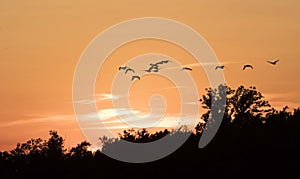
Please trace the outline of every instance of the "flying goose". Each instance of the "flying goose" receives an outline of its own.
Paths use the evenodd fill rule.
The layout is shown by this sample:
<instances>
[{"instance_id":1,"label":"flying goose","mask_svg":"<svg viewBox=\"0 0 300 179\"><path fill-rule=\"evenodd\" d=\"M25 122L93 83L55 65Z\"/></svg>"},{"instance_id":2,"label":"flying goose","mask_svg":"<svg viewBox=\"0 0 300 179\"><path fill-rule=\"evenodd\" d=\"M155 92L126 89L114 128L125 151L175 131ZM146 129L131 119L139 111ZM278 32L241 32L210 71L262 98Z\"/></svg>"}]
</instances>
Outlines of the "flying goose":
<instances>
[{"instance_id":1,"label":"flying goose","mask_svg":"<svg viewBox=\"0 0 300 179\"><path fill-rule=\"evenodd\" d=\"M164 60L160 62L164 63L170 63L172 61L168 60Z\"/></svg>"},{"instance_id":2,"label":"flying goose","mask_svg":"<svg viewBox=\"0 0 300 179\"><path fill-rule=\"evenodd\" d=\"M158 72L159 69L157 63L155 64L150 64L150 68L144 71L148 72ZM152 71L152 70L153 70L154 71Z\"/></svg>"},{"instance_id":3,"label":"flying goose","mask_svg":"<svg viewBox=\"0 0 300 179\"><path fill-rule=\"evenodd\" d=\"M192 69L188 67L184 67L180 70L187 70L192 71Z\"/></svg>"},{"instance_id":4,"label":"flying goose","mask_svg":"<svg viewBox=\"0 0 300 179\"><path fill-rule=\"evenodd\" d=\"M216 66L215 70L220 69L224 69L225 66L223 65L218 65L220 66Z\"/></svg>"},{"instance_id":5,"label":"flying goose","mask_svg":"<svg viewBox=\"0 0 300 179\"><path fill-rule=\"evenodd\" d=\"M279 59L275 61L266 61L269 63L273 65L274 65L278 64L276 63L279 62Z\"/></svg>"},{"instance_id":6,"label":"flying goose","mask_svg":"<svg viewBox=\"0 0 300 179\"><path fill-rule=\"evenodd\" d=\"M134 73L136 72L132 69L130 68L129 68L127 68L125 72L125 74L128 74L126 73L130 71Z\"/></svg>"},{"instance_id":7,"label":"flying goose","mask_svg":"<svg viewBox=\"0 0 300 179\"><path fill-rule=\"evenodd\" d=\"M135 79L136 79L140 80L140 77L138 76L132 76L131 82L132 81Z\"/></svg>"},{"instance_id":8,"label":"flying goose","mask_svg":"<svg viewBox=\"0 0 300 179\"><path fill-rule=\"evenodd\" d=\"M253 69L253 66L248 64L246 65L244 65L243 70L247 69L245 68L249 68Z\"/></svg>"}]
</instances>

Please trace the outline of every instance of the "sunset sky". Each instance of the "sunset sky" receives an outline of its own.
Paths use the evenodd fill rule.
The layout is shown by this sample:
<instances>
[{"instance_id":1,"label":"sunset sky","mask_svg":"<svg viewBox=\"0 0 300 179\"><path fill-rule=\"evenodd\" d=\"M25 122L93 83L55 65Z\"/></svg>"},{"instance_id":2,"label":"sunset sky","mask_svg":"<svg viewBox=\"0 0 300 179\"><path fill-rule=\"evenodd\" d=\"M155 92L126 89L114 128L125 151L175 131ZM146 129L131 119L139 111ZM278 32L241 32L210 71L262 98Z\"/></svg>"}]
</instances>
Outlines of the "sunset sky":
<instances>
[{"instance_id":1,"label":"sunset sky","mask_svg":"<svg viewBox=\"0 0 300 179\"><path fill-rule=\"evenodd\" d=\"M66 140L66 147L73 146L81 141L85 140L74 116L72 100L72 84L74 72L80 56L89 43L100 33L111 26L126 20L143 17L160 17L172 19L183 23L193 28L205 38L215 52L221 64L226 66L224 71L226 82L230 87L234 88L240 85L251 86L256 86L273 106L279 109L287 105L294 109L300 106L300 80L299 76L300 60L300 0L243 0L168 0L160 1L156 0L148 1L135 0L103 1L96 0L86 1L56 0L32 1L0 0L0 78L1 82L0 93L0 150L10 150L19 142L24 142L28 139L38 137L47 138L49 130L57 130ZM114 122L116 116L111 111L113 107L111 99L115 97L111 94L111 88L114 77L118 74L118 67L126 64L129 60L142 54L155 53L163 54L176 59L183 65L192 67L193 71L189 73L196 83L201 96L208 84L201 66L193 65L196 61L191 55L176 45L163 41L147 39L129 43L116 50L107 60L99 72L97 80L95 93L99 115ZM148 75L143 80L135 81L128 96L131 104L132 109L135 113L143 115L149 112L148 100L154 93L158 93L165 97L167 105L166 121L157 127L166 127L176 119L180 110L180 100L177 88L169 81L157 75ZM244 64L250 64L254 65L254 70L241 71ZM265 61L281 59L277 66L272 66ZM115 130L122 128L118 122L108 124ZM165 68L172 68L172 64L167 64Z\"/></svg>"}]
</instances>

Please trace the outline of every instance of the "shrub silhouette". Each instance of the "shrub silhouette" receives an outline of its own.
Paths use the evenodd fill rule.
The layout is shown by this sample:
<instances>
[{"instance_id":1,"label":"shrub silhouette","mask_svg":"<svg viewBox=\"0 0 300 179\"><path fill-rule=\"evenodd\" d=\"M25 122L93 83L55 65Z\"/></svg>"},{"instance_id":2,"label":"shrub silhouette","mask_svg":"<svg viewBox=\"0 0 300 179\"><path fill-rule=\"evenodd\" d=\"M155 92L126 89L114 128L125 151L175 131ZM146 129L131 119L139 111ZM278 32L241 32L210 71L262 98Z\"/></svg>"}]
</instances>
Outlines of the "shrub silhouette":
<instances>
[{"instance_id":1,"label":"shrub silhouette","mask_svg":"<svg viewBox=\"0 0 300 179\"><path fill-rule=\"evenodd\" d=\"M82 142L75 147L72 148L69 153L68 153L70 157L77 159L91 159L93 155L91 151L88 150L88 146L89 147L92 145L88 142L84 141Z\"/></svg>"},{"instance_id":2,"label":"shrub silhouette","mask_svg":"<svg viewBox=\"0 0 300 179\"><path fill-rule=\"evenodd\" d=\"M242 85L235 90L221 84L217 89L206 89L206 93L200 100L203 111L199 124L193 129L183 128L177 131L162 130L151 133L146 129L133 129L125 130L115 139L104 137L99 138L103 144L102 151L112 150L119 145L120 139L137 143L153 142L162 138L168 134L177 135L185 135L191 130L195 130L184 144L175 152L163 159L153 162L142 164L131 164L117 161L106 156L99 150L93 152L88 149L92 146L86 140L69 150L64 149L64 139L55 131L50 131L50 136L47 141L39 138L30 140L24 143L18 143L15 150L0 152L0 178L118 178L207 178L276 177L288 177L297 174L300 157L300 107L290 112L288 106L278 111L270 106L261 93L257 91L255 87L246 88ZM224 112L224 119L218 133L209 145L201 150L197 148L202 132L215 123L215 116L210 114L211 107L221 107L223 99L227 100L223 110L218 113Z\"/></svg>"},{"instance_id":3,"label":"shrub silhouette","mask_svg":"<svg viewBox=\"0 0 300 179\"><path fill-rule=\"evenodd\" d=\"M142 129L136 130L132 129L124 130L122 135L119 133L120 140L121 139L131 142L140 143L146 143L154 141L162 138L168 134L169 133L171 133L166 129L163 131L158 131L152 134L151 134L147 131L148 130L144 128Z\"/></svg>"}]
</instances>

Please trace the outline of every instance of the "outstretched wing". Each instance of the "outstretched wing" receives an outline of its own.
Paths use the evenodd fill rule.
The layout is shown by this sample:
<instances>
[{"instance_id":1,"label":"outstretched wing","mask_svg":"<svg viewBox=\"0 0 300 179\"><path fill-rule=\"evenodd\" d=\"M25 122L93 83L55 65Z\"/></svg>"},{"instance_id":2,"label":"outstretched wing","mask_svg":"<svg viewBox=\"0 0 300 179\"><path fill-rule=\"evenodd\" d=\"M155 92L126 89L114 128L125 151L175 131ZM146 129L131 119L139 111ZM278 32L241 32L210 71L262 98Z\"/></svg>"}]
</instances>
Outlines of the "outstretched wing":
<instances>
[{"instance_id":1,"label":"outstretched wing","mask_svg":"<svg viewBox=\"0 0 300 179\"><path fill-rule=\"evenodd\" d=\"M249 67L249 68L253 69L253 66L251 65L244 65L243 70L244 70Z\"/></svg>"},{"instance_id":2,"label":"outstretched wing","mask_svg":"<svg viewBox=\"0 0 300 179\"><path fill-rule=\"evenodd\" d=\"M132 69L130 68L129 68L125 71L125 74L128 74L126 73L130 71L134 73L136 72Z\"/></svg>"},{"instance_id":3,"label":"outstretched wing","mask_svg":"<svg viewBox=\"0 0 300 179\"><path fill-rule=\"evenodd\" d=\"M155 65L162 64L164 63L164 61L160 61L160 62L155 63Z\"/></svg>"},{"instance_id":4,"label":"outstretched wing","mask_svg":"<svg viewBox=\"0 0 300 179\"><path fill-rule=\"evenodd\" d=\"M216 66L215 70L220 69L224 69L225 66L221 65L223 66Z\"/></svg>"},{"instance_id":5,"label":"outstretched wing","mask_svg":"<svg viewBox=\"0 0 300 179\"><path fill-rule=\"evenodd\" d=\"M138 76L132 76L131 82L132 81L136 78L140 80L140 77Z\"/></svg>"},{"instance_id":6,"label":"outstretched wing","mask_svg":"<svg viewBox=\"0 0 300 179\"><path fill-rule=\"evenodd\" d=\"M183 67L182 70L188 70L192 71L192 69L187 67Z\"/></svg>"}]
</instances>

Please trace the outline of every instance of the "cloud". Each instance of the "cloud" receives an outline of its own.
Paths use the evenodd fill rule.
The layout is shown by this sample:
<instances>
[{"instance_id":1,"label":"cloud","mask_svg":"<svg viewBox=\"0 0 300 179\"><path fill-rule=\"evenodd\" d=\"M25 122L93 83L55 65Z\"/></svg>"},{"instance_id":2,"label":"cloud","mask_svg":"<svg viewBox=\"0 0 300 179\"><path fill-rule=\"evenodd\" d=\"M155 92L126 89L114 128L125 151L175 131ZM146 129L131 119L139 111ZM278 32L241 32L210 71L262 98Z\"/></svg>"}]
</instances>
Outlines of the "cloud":
<instances>
[{"instance_id":1,"label":"cloud","mask_svg":"<svg viewBox=\"0 0 300 179\"><path fill-rule=\"evenodd\" d=\"M200 105L199 101L195 102L189 102L183 104L192 105Z\"/></svg>"},{"instance_id":2,"label":"cloud","mask_svg":"<svg viewBox=\"0 0 300 179\"><path fill-rule=\"evenodd\" d=\"M166 116L161 116L157 114L153 114L142 112L138 110L127 108L116 108L118 109L111 108L106 109L102 109L95 113L78 116L80 120L88 122L84 129L106 129L113 130L135 128L147 128L151 127L160 128L172 128L177 126L180 120L180 116L177 114ZM0 123L0 127L8 127L22 125L30 125L40 123L50 123L52 122L57 123L75 121L74 115L51 114L45 115L41 115L31 114L29 115L25 115L23 120L13 121L1 124ZM182 119L185 125L193 125L192 122L196 118L192 116L184 116ZM99 126L99 117L104 126Z\"/></svg>"},{"instance_id":3,"label":"cloud","mask_svg":"<svg viewBox=\"0 0 300 179\"><path fill-rule=\"evenodd\" d=\"M145 91L155 91L164 90L175 89L179 89L177 90L181 89L185 89L188 87L186 86L171 86L167 87L157 88L144 89L140 91L137 92L141 93ZM130 94L133 95L135 94Z\"/></svg>"},{"instance_id":4,"label":"cloud","mask_svg":"<svg viewBox=\"0 0 300 179\"><path fill-rule=\"evenodd\" d=\"M91 129L89 130L98 129L119 129L124 130L122 129L140 128L147 128L151 127L160 128L173 128L177 126L180 118L175 116L173 117L167 117L162 119L161 122L154 126L149 126L154 122L150 120L144 121L135 121L135 125L133 126L127 125L121 121L119 120L107 121L106 125L111 124L113 124L112 125L101 127L96 127L98 126L83 128L86 129ZM192 122L188 123L184 123L187 125L193 126ZM132 120L131 122L133 122L134 118L128 118L127 121Z\"/></svg>"},{"instance_id":5,"label":"cloud","mask_svg":"<svg viewBox=\"0 0 300 179\"><path fill-rule=\"evenodd\" d=\"M148 119L152 119L150 118L155 119L156 119L160 117L159 115L150 114L146 113L144 113L138 112L140 113L136 113L133 117L133 115L124 116L120 116L120 119L115 118L114 120L107 120L102 123L108 124L121 123L126 122L124 123L129 122L141 122L145 123L148 122L148 123L152 121ZM139 116L136 116L137 115Z\"/></svg>"},{"instance_id":6,"label":"cloud","mask_svg":"<svg viewBox=\"0 0 300 179\"><path fill-rule=\"evenodd\" d=\"M122 130L126 129L130 129L131 127L127 125L119 125L117 126L112 126L98 127L94 126L96 127L89 127L83 128L81 129L88 130L103 129L115 130L118 129Z\"/></svg>"},{"instance_id":7,"label":"cloud","mask_svg":"<svg viewBox=\"0 0 300 179\"><path fill-rule=\"evenodd\" d=\"M121 119L113 118L104 121L103 124L107 125L111 125L109 127L119 128L119 126L126 126L126 128L134 128L138 127L143 128L155 127L160 128L171 128L175 127L179 124L181 125L185 125L193 127L195 125L194 122L195 120L199 121L197 116L188 116L180 117L180 115L158 116L160 115L152 114L144 113L138 112L140 113L136 113L141 117L139 118L135 116L120 116ZM127 123L132 125L134 126L125 125L123 125Z\"/></svg>"},{"instance_id":8,"label":"cloud","mask_svg":"<svg viewBox=\"0 0 300 179\"><path fill-rule=\"evenodd\" d=\"M104 94L96 94L96 100L99 101L108 100L112 100L119 99L118 95L117 97L116 95L103 93Z\"/></svg>"},{"instance_id":9,"label":"cloud","mask_svg":"<svg viewBox=\"0 0 300 179\"><path fill-rule=\"evenodd\" d=\"M112 100L116 100L120 98L120 96L118 96L111 94L103 93L101 94L96 94L95 96L95 100L96 101L87 99L83 99L76 101L74 101L74 103L89 104L97 103L100 102Z\"/></svg>"},{"instance_id":10,"label":"cloud","mask_svg":"<svg viewBox=\"0 0 300 179\"><path fill-rule=\"evenodd\" d=\"M80 116L81 119L99 119L100 117L100 120L105 121L111 119L113 119L119 116L129 115L132 114L137 114L141 112L138 110L133 110L126 108L110 108L108 109L104 109L100 110L96 113L93 113Z\"/></svg>"},{"instance_id":11,"label":"cloud","mask_svg":"<svg viewBox=\"0 0 300 179\"><path fill-rule=\"evenodd\" d=\"M0 127L7 127L19 125L22 125L36 123L54 122L56 121L58 122L74 120L74 116L72 115L66 115L54 114L50 114L48 115L26 115L23 117L28 119L17 120L9 122L2 124L0 124Z\"/></svg>"}]
</instances>

